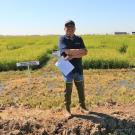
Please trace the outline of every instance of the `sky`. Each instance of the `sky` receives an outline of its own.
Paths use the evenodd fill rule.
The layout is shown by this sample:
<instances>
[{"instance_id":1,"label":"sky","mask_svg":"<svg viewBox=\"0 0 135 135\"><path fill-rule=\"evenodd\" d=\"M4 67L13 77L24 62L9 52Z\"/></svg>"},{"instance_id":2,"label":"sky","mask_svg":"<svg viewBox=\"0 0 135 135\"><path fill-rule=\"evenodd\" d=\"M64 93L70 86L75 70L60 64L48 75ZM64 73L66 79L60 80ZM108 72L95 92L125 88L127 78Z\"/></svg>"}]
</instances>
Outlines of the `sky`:
<instances>
[{"instance_id":1,"label":"sky","mask_svg":"<svg viewBox=\"0 0 135 135\"><path fill-rule=\"evenodd\" d=\"M112 33L116 31L123 31L130 32L135 31L135 0L0 0L0 34L7 35L35 35L58 34L64 34L64 23L68 20L74 20L76 24L76 34L99 34Z\"/></svg>"}]
</instances>

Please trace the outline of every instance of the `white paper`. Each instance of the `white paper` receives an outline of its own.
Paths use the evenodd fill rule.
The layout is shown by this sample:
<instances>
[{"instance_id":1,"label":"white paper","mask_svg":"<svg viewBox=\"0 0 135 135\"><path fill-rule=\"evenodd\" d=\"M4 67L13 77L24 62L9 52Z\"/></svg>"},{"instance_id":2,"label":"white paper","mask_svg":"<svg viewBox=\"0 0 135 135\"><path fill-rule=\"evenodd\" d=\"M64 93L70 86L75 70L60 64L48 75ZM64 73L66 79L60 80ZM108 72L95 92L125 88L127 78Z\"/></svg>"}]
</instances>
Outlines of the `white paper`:
<instances>
[{"instance_id":1,"label":"white paper","mask_svg":"<svg viewBox=\"0 0 135 135\"><path fill-rule=\"evenodd\" d=\"M52 55L56 57L60 57L60 51L54 51L53 50Z\"/></svg>"},{"instance_id":2,"label":"white paper","mask_svg":"<svg viewBox=\"0 0 135 135\"><path fill-rule=\"evenodd\" d=\"M65 76L69 74L74 68L74 66L67 60L65 60L63 56L61 57L60 58L55 64Z\"/></svg>"}]
</instances>

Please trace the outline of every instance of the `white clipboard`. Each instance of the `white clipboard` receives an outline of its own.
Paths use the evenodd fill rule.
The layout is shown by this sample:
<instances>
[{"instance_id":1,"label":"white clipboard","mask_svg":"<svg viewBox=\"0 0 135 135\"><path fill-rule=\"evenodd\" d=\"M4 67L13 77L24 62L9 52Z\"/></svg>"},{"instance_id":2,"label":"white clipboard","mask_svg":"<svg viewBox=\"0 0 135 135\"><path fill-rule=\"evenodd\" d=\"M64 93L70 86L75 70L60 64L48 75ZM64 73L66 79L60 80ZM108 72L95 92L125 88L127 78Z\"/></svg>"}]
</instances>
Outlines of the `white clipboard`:
<instances>
[{"instance_id":1,"label":"white clipboard","mask_svg":"<svg viewBox=\"0 0 135 135\"><path fill-rule=\"evenodd\" d=\"M74 66L67 60L65 60L63 56L61 57L60 58L55 64L64 75L67 76L74 68Z\"/></svg>"}]
</instances>

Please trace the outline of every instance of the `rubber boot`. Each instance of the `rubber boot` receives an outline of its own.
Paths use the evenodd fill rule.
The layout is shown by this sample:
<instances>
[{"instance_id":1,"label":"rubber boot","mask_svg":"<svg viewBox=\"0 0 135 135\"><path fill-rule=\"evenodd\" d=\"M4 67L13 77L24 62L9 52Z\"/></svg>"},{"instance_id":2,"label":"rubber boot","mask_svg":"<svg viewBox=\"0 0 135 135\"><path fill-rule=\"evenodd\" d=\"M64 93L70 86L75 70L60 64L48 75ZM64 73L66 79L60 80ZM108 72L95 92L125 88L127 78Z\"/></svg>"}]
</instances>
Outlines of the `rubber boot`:
<instances>
[{"instance_id":1,"label":"rubber boot","mask_svg":"<svg viewBox=\"0 0 135 135\"><path fill-rule=\"evenodd\" d=\"M88 109L86 108L85 101L84 87L84 81L74 81L75 83L76 88L78 93L79 101L79 105L81 112L88 114L90 113Z\"/></svg>"},{"instance_id":2,"label":"rubber boot","mask_svg":"<svg viewBox=\"0 0 135 135\"><path fill-rule=\"evenodd\" d=\"M64 97L65 111L65 116L67 117L71 117L72 116L70 108L71 102L71 97L72 91L73 83L67 83L65 84L66 86L64 93Z\"/></svg>"}]
</instances>

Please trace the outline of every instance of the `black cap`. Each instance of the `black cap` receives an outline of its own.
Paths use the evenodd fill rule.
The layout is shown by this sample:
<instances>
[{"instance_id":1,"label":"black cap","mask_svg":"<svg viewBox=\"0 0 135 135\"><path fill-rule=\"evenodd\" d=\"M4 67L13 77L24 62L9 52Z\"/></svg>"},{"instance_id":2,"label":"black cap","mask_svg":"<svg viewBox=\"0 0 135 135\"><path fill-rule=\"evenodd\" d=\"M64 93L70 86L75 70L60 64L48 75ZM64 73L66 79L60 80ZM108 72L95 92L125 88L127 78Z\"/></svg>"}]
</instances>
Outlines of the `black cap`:
<instances>
[{"instance_id":1,"label":"black cap","mask_svg":"<svg viewBox=\"0 0 135 135\"><path fill-rule=\"evenodd\" d=\"M75 26L75 22L71 20L69 20L65 22L65 26L71 25Z\"/></svg>"}]
</instances>

